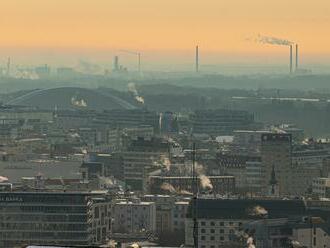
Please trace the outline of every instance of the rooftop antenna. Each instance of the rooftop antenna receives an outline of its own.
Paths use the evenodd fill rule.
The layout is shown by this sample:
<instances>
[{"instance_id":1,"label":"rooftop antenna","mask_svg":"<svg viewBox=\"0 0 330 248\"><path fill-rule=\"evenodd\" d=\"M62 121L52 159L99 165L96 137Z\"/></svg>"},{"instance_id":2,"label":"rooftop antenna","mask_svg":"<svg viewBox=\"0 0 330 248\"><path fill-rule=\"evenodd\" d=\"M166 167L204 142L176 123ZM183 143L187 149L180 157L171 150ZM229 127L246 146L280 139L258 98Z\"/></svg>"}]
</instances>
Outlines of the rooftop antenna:
<instances>
[{"instance_id":1,"label":"rooftop antenna","mask_svg":"<svg viewBox=\"0 0 330 248\"><path fill-rule=\"evenodd\" d=\"M197 208L198 188L198 180L196 170L196 147L195 143L193 143L192 154L192 184L193 198L192 205L193 225L193 233L194 247L197 248L198 248L198 229L197 212Z\"/></svg>"}]
</instances>

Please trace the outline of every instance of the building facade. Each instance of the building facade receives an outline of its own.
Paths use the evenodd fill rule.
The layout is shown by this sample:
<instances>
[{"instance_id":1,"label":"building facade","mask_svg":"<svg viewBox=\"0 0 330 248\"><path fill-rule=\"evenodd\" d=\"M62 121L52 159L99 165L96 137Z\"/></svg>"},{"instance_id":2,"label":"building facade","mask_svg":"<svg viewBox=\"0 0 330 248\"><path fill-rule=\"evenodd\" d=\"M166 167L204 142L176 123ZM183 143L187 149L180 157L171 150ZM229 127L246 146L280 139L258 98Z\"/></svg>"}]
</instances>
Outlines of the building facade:
<instances>
[{"instance_id":1,"label":"building facade","mask_svg":"<svg viewBox=\"0 0 330 248\"><path fill-rule=\"evenodd\" d=\"M62 192L0 192L0 247L13 247L17 245L29 245L33 244L73 246L86 245L98 245L105 244L110 232L110 222L111 208L110 202L106 197L104 193Z\"/></svg>"}]
</instances>

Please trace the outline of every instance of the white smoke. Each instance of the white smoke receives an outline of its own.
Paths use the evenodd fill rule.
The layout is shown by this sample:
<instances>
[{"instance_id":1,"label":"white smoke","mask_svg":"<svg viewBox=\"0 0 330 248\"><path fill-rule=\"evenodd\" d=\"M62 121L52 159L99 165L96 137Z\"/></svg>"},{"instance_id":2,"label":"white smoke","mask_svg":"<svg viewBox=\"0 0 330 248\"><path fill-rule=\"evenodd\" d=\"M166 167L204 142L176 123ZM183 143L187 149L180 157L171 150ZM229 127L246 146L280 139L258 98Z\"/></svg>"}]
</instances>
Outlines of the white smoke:
<instances>
[{"instance_id":1,"label":"white smoke","mask_svg":"<svg viewBox=\"0 0 330 248\"><path fill-rule=\"evenodd\" d=\"M105 186L110 186L114 185L114 184L113 180L107 177L99 176L100 183Z\"/></svg>"},{"instance_id":2,"label":"white smoke","mask_svg":"<svg viewBox=\"0 0 330 248\"><path fill-rule=\"evenodd\" d=\"M87 107L87 102L83 99L77 99L77 97L73 96L71 99L71 103L73 106L80 107Z\"/></svg>"},{"instance_id":3,"label":"white smoke","mask_svg":"<svg viewBox=\"0 0 330 248\"><path fill-rule=\"evenodd\" d=\"M203 189L205 189L212 190L213 188L213 186L210 180L207 176L203 175L201 175L199 176L201 185Z\"/></svg>"},{"instance_id":4,"label":"white smoke","mask_svg":"<svg viewBox=\"0 0 330 248\"><path fill-rule=\"evenodd\" d=\"M165 167L167 171L170 171L171 165L171 163L168 157L166 156L162 156L161 158L161 162L164 167Z\"/></svg>"},{"instance_id":5,"label":"white smoke","mask_svg":"<svg viewBox=\"0 0 330 248\"><path fill-rule=\"evenodd\" d=\"M249 212L250 215L253 216L264 216L268 214L268 212L264 207L260 206L256 206L252 208Z\"/></svg>"},{"instance_id":6,"label":"white smoke","mask_svg":"<svg viewBox=\"0 0 330 248\"><path fill-rule=\"evenodd\" d=\"M184 195L192 195L194 194L186 190L181 190L177 193Z\"/></svg>"},{"instance_id":7,"label":"white smoke","mask_svg":"<svg viewBox=\"0 0 330 248\"><path fill-rule=\"evenodd\" d=\"M162 190L167 191L170 193L174 194L187 195L193 195L192 193L186 190L183 190L177 189L172 185L170 183L166 183L166 182L162 184L161 187Z\"/></svg>"},{"instance_id":8,"label":"white smoke","mask_svg":"<svg viewBox=\"0 0 330 248\"><path fill-rule=\"evenodd\" d=\"M249 237L247 240L247 248L256 248L254 244L254 241L252 237Z\"/></svg>"},{"instance_id":9,"label":"white smoke","mask_svg":"<svg viewBox=\"0 0 330 248\"><path fill-rule=\"evenodd\" d=\"M144 104L144 102L145 102L143 97L139 95L137 90L135 84L131 82L131 83L128 84L128 91L133 94L134 97L136 101L142 104Z\"/></svg>"},{"instance_id":10,"label":"white smoke","mask_svg":"<svg viewBox=\"0 0 330 248\"><path fill-rule=\"evenodd\" d=\"M164 182L161 186L161 189L167 191L171 193L177 193L177 190L170 184L165 182L165 184Z\"/></svg>"},{"instance_id":11,"label":"white smoke","mask_svg":"<svg viewBox=\"0 0 330 248\"><path fill-rule=\"evenodd\" d=\"M5 182L7 182L9 179L7 177L1 176L0 177L0 183Z\"/></svg>"},{"instance_id":12,"label":"white smoke","mask_svg":"<svg viewBox=\"0 0 330 248\"><path fill-rule=\"evenodd\" d=\"M159 129L162 130L162 121L163 115L164 114L160 113L159 118Z\"/></svg>"},{"instance_id":13,"label":"white smoke","mask_svg":"<svg viewBox=\"0 0 330 248\"><path fill-rule=\"evenodd\" d=\"M213 186L210 179L204 174L205 172L204 166L201 164L196 162L195 165L195 171L196 173L199 177L200 183L203 189L212 190L213 188Z\"/></svg>"},{"instance_id":14,"label":"white smoke","mask_svg":"<svg viewBox=\"0 0 330 248\"><path fill-rule=\"evenodd\" d=\"M293 42L288 40L274 37L258 35L255 40L256 42L264 44L278 45L283 46L289 46L293 44Z\"/></svg>"}]
</instances>

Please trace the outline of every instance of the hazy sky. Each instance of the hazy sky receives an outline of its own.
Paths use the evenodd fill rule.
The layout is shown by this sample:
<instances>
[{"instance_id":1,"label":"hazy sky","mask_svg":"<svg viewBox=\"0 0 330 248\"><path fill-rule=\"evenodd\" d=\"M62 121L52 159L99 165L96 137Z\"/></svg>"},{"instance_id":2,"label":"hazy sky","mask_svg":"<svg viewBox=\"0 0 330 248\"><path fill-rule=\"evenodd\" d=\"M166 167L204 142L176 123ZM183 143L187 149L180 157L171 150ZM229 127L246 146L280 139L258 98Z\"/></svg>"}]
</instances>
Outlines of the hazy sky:
<instances>
[{"instance_id":1,"label":"hazy sky","mask_svg":"<svg viewBox=\"0 0 330 248\"><path fill-rule=\"evenodd\" d=\"M258 44L246 41L246 38L259 34L279 37L299 42L304 55L316 58L323 56L330 55L330 0L324 0L0 0L0 28L1 32L0 47L1 52L10 47L23 49L58 48L73 50L85 49L98 51L106 49L118 49L122 48L131 49L166 51L187 51L198 42L205 51L229 54L244 58L256 55L258 57L271 54L287 54L285 48Z\"/></svg>"}]
</instances>

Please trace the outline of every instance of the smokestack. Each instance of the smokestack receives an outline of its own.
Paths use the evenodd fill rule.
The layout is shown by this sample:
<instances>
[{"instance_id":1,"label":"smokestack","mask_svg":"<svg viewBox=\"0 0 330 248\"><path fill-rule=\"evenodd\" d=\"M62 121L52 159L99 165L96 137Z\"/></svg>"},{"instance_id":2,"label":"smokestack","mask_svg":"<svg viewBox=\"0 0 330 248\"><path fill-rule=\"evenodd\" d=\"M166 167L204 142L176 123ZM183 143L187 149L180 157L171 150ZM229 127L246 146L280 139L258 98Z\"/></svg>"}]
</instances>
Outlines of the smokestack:
<instances>
[{"instance_id":1,"label":"smokestack","mask_svg":"<svg viewBox=\"0 0 330 248\"><path fill-rule=\"evenodd\" d=\"M199 48L197 44L196 48L195 57L195 61L196 59L195 64L196 68L194 69L196 69L196 73L200 72L199 71Z\"/></svg>"},{"instance_id":2,"label":"smokestack","mask_svg":"<svg viewBox=\"0 0 330 248\"><path fill-rule=\"evenodd\" d=\"M299 58L298 44L296 44L296 59L295 64L296 62L295 66L295 70L297 73L298 69L299 61L298 62Z\"/></svg>"},{"instance_id":3,"label":"smokestack","mask_svg":"<svg viewBox=\"0 0 330 248\"><path fill-rule=\"evenodd\" d=\"M117 56L115 56L113 60L113 71L119 71L119 57Z\"/></svg>"},{"instance_id":4,"label":"smokestack","mask_svg":"<svg viewBox=\"0 0 330 248\"><path fill-rule=\"evenodd\" d=\"M8 57L7 64L7 76L11 75L10 74L10 71L11 59L12 58Z\"/></svg>"},{"instance_id":5,"label":"smokestack","mask_svg":"<svg viewBox=\"0 0 330 248\"><path fill-rule=\"evenodd\" d=\"M142 54L138 53L138 71L140 75L141 73L141 55Z\"/></svg>"},{"instance_id":6,"label":"smokestack","mask_svg":"<svg viewBox=\"0 0 330 248\"><path fill-rule=\"evenodd\" d=\"M291 44L290 47L290 75L293 71L293 48Z\"/></svg>"}]
</instances>

